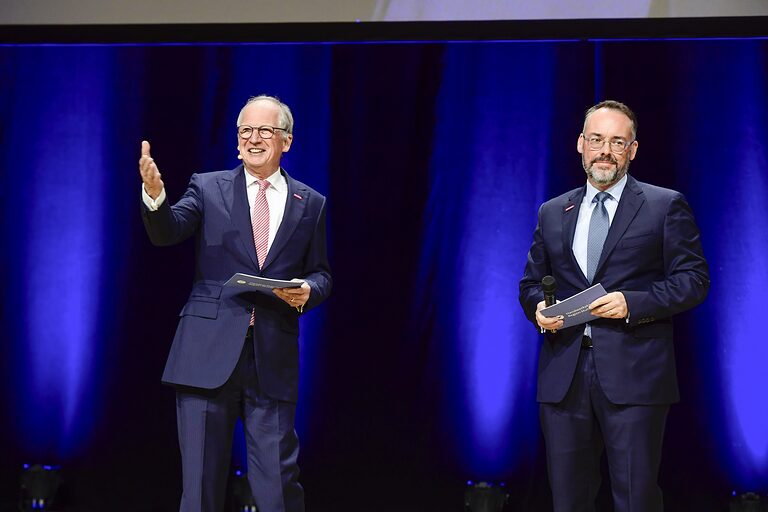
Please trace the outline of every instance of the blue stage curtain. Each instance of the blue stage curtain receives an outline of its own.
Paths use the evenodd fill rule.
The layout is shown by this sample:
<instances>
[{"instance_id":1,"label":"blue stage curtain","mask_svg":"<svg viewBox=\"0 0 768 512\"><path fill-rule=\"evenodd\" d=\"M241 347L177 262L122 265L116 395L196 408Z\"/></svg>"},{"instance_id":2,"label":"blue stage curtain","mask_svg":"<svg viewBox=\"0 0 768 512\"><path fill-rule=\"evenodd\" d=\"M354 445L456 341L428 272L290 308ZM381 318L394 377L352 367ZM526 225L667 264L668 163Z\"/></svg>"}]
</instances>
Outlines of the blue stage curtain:
<instances>
[{"instance_id":1,"label":"blue stage curtain","mask_svg":"<svg viewBox=\"0 0 768 512\"><path fill-rule=\"evenodd\" d=\"M638 179L683 191L697 216L714 283L706 303L676 321L676 346L683 399L670 413L661 479L669 506L681 511L699 494L698 511L721 507L731 490L768 490L768 398L761 321L768 313L760 293L768 284L768 213L768 43L764 40L658 40L363 44L277 44L0 46L0 197L2 201L0 411L0 441L9 455L0 461L0 504L13 494L20 462L53 461L71 468L69 499L102 503L105 495L135 509L149 502L172 508L179 494L173 392L158 383L178 314L190 287L193 245L159 249L149 246L139 216L139 142L149 139L172 201L182 193L192 172L235 167L235 117L249 95L276 94L294 108L295 142L284 162L288 172L328 195L330 249L336 286L331 300L302 321L299 431L304 443L301 462L311 510L345 510L346 496L375 502L365 510L432 510L459 507L464 479L507 480L514 507L546 511L549 499L534 397L538 334L524 319L517 302L517 288L540 202L585 182L575 147L586 107L607 97L626 102L639 114L639 152L629 171ZM139 498L130 488L153 487Z\"/></svg>"}]
</instances>

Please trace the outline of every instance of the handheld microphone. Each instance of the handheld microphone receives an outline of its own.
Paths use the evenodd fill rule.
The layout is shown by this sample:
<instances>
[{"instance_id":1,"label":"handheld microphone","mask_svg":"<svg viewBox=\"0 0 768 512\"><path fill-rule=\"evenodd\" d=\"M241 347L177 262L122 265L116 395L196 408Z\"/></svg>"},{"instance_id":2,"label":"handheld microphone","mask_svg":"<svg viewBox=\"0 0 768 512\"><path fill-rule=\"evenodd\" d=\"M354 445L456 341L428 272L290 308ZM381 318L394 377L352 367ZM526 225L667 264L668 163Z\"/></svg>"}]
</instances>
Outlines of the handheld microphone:
<instances>
[{"instance_id":1,"label":"handheld microphone","mask_svg":"<svg viewBox=\"0 0 768 512\"><path fill-rule=\"evenodd\" d=\"M551 275L547 275L542 279L541 284L544 295L545 308L556 304L555 292L556 290L556 280Z\"/></svg>"}]
</instances>

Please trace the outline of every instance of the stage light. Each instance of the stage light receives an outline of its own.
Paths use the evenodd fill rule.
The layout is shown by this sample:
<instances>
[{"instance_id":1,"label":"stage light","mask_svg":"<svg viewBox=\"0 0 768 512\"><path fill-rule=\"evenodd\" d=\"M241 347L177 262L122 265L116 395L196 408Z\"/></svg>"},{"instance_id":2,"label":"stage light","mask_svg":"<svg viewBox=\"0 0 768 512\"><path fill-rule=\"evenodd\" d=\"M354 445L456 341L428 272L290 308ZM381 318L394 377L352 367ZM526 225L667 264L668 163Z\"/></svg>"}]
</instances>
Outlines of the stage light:
<instances>
[{"instance_id":1,"label":"stage light","mask_svg":"<svg viewBox=\"0 0 768 512\"><path fill-rule=\"evenodd\" d=\"M467 482L467 488L465 492L465 511L472 512L499 512L503 511L509 497L504 484L495 484L483 481L475 483L471 480Z\"/></svg>"},{"instance_id":2,"label":"stage light","mask_svg":"<svg viewBox=\"0 0 768 512\"><path fill-rule=\"evenodd\" d=\"M19 510L24 511L38 511L49 510L54 503L55 497L62 480L59 467L55 466L34 464L36 465L24 464L20 480L20 493Z\"/></svg>"},{"instance_id":3,"label":"stage light","mask_svg":"<svg viewBox=\"0 0 768 512\"><path fill-rule=\"evenodd\" d=\"M234 475L230 483L230 497L236 512L258 512L258 510L249 485L246 472L239 470L235 470Z\"/></svg>"},{"instance_id":4,"label":"stage light","mask_svg":"<svg viewBox=\"0 0 768 512\"><path fill-rule=\"evenodd\" d=\"M737 495L736 491L733 491L731 500L729 506L729 512L768 512L768 500L753 492L747 492L740 495Z\"/></svg>"}]
</instances>

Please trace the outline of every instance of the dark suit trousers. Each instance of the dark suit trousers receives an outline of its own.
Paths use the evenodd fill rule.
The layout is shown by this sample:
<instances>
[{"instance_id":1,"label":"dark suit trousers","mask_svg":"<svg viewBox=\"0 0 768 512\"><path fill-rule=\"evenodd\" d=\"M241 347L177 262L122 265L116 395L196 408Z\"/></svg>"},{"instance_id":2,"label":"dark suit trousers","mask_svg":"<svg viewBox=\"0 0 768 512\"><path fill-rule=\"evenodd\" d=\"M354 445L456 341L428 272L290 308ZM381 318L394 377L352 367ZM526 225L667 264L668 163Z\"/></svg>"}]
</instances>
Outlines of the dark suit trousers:
<instances>
[{"instance_id":1,"label":"dark suit trousers","mask_svg":"<svg viewBox=\"0 0 768 512\"><path fill-rule=\"evenodd\" d=\"M600 386L594 363L593 349L582 349L573 381L564 400L556 404L541 403L540 417L545 440L549 474L555 512L590 512L595 510L595 501L600 484L600 460L604 449L607 457L615 512L661 512L663 508L662 494L657 482L665 423L669 405L617 405L608 401Z\"/></svg>"},{"instance_id":2,"label":"dark suit trousers","mask_svg":"<svg viewBox=\"0 0 768 512\"><path fill-rule=\"evenodd\" d=\"M237 366L225 385L214 390L187 388L177 390L177 422L182 460L183 490L180 512L223 512L231 456L233 432L238 417L242 419L246 440L249 484L260 512L304 512L304 492L298 481L299 470L297 463L299 444L294 428L296 405L264 396L259 387L254 358L253 340L248 339L245 343Z\"/></svg>"}]
</instances>

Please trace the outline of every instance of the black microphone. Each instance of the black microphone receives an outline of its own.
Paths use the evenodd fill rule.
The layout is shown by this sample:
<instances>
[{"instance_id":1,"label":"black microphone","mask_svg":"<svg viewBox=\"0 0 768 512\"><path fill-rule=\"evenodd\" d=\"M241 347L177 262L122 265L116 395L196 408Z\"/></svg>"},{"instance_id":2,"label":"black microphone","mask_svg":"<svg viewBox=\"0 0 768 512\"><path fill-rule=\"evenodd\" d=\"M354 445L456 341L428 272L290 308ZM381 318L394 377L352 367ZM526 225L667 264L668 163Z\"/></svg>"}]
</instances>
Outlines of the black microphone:
<instances>
[{"instance_id":1,"label":"black microphone","mask_svg":"<svg viewBox=\"0 0 768 512\"><path fill-rule=\"evenodd\" d=\"M553 276L547 275L542 279L541 284L544 295L545 308L556 304L555 292L556 290L556 281Z\"/></svg>"}]
</instances>

